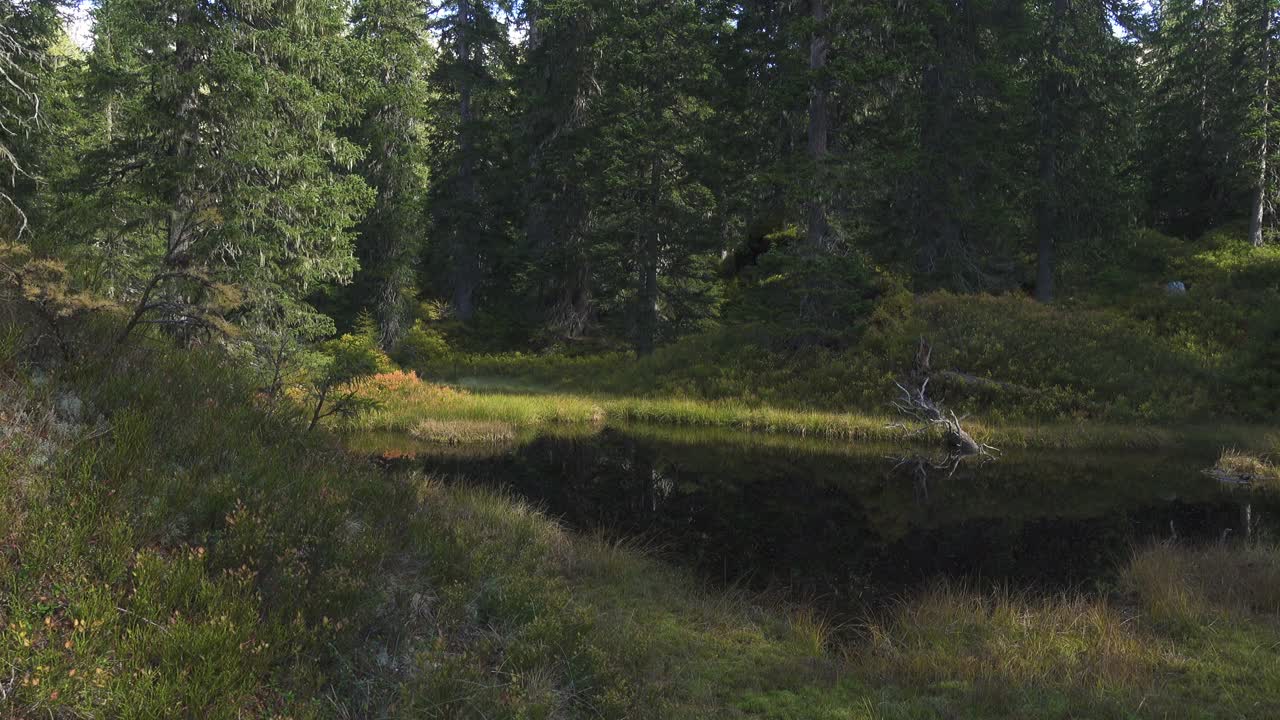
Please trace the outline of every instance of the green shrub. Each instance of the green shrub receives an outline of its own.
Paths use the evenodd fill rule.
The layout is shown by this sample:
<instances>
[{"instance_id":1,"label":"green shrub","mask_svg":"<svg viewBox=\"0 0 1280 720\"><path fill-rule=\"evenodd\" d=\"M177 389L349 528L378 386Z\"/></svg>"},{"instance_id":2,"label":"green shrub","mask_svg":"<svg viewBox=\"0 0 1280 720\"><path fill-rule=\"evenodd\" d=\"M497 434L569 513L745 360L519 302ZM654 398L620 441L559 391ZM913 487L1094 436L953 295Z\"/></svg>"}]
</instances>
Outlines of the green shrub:
<instances>
[{"instance_id":1,"label":"green shrub","mask_svg":"<svg viewBox=\"0 0 1280 720\"><path fill-rule=\"evenodd\" d=\"M883 291L872 268L858 255L833 255L807 252L792 246L781 246L764 254L741 274L737 290L726 305L725 320L731 324L767 326L772 334L785 342L798 340L823 343L840 343L856 337L866 323Z\"/></svg>"},{"instance_id":2,"label":"green shrub","mask_svg":"<svg viewBox=\"0 0 1280 720\"><path fill-rule=\"evenodd\" d=\"M446 338L436 329L419 318L407 333L394 352L394 359L400 364L407 367L420 368L449 357L452 351Z\"/></svg>"}]
</instances>

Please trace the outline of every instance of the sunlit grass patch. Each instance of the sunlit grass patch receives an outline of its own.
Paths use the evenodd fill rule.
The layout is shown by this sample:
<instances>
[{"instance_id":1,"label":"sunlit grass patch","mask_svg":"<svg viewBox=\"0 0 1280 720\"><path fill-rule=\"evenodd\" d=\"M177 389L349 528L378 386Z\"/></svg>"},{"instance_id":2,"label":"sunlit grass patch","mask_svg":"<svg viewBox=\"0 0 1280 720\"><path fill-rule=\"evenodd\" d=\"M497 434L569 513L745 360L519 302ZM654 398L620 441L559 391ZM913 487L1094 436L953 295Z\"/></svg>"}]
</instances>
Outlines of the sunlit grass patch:
<instances>
[{"instance_id":1,"label":"sunlit grass patch","mask_svg":"<svg viewBox=\"0 0 1280 720\"><path fill-rule=\"evenodd\" d=\"M358 419L356 426L366 429L410 431L425 420L466 421L481 423L502 423L519 428L548 424L592 424L604 420L604 410L597 404L586 399L569 396L541 396L502 394L482 394L423 381L412 373L397 372L377 376L362 385L361 391L364 396L377 402L377 408Z\"/></svg>"},{"instance_id":2,"label":"sunlit grass patch","mask_svg":"<svg viewBox=\"0 0 1280 720\"><path fill-rule=\"evenodd\" d=\"M524 391L460 389L430 383L409 372L377 377L365 386L366 396L378 402L378 408L356 421L358 429L409 432L424 421L504 423L519 431L563 426L598 427L605 423L633 423L657 427L718 429L745 433L856 442L929 443L939 440L937 432L925 431L887 415L796 410L730 400L711 401L682 398L655 398L602 395L592 396ZM1197 444L1239 443L1249 447L1262 447L1275 441L1275 433L1266 428L1226 426L1171 428L1086 422L1031 424L966 420L966 426L981 441L1003 449L1035 448L1050 449L1155 449Z\"/></svg>"},{"instance_id":3,"label":"sunlit grass patch","mask_svg":"<svg viewBox=\"0 0 1280 720\"><path fill-rule=\"evenodd\" d=\"M409 435L424 442L451 445L478 443L500 444L514 442L517 436L516 429L509 424L497 421L461 420L441 420L426 418L410 427Z\"/></svg>"},{"instance_id":4,"label":"sunlit grass patch","mask_svg":"<svg viewBox=\"0 0 1280 720\"><path fill-rule=\"evenodd\" d=\"M1208 471L1210 475L1224 482L1280 491L1280 466L1275 465L1269 458L1234 449L1228 449L1223 452L1215 466Z\"/></svg>"}]
</instances>

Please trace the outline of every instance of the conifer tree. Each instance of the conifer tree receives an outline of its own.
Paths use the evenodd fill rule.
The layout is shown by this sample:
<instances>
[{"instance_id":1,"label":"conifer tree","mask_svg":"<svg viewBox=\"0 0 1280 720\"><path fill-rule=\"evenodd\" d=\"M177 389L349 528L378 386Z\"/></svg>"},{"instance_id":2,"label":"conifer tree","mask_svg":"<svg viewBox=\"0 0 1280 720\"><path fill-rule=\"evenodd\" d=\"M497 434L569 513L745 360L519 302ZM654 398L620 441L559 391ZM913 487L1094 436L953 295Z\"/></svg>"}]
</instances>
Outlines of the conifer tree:
<instances>
[{"instance_id":1,"label":"conifer tree","mask_svg":"<svg viewBox=\"0 0 1280 720\"><path fill-rule=\"evenodd\" d=\"M343 100L350 87L338 71L346 48L344 6L330 0L206 3L195 0L110 0L98 9L95 49L88 63L91 80L110 104L101 109L109 126L96 153L84 166L84 183L97 190L95 220L77 238L81 247L107 268L112 291L134 308L121 340L142 324L156 324L182 331L224 325L226 318L289 322L311 314L302 300L324 284L348 282L356 266L352 243L352 226L369 200L369 189L353 170L362 153L334 130L355 109Z\"/></svg>"},{"instance_id":2,"label":"conifer tree","mask_svg":"<svg viewBox=\"0 0 1280 720\"><path fill-rule=\"evenodd\" d=\"M512 175L506 170L509 161L502 118L508 115L510 98L505 92L513 59L508 29L513 10L511 3L486 0L452 0L432 8L433 25L439 32L442 52L433 78L442 91L435 122L439 146L434 164L438 181L431 203L454 312L464 322L474 317L488 262L500 252L510 218L506 194L511 191Z\"/></svg>"},{"instance_id":3,"label":"conifer tree","mask_svg":"<svg viewBox=\"0 0 1280 720\"><path fill-rule=\"evenodd\" d=\"M409 0L362 0L354 6L354 37L359 45L363 76L371 82L357 137L367 153L361 167L366 180L376 193L375 203L359 229L358 256L362 267L358 284L374 313L379 342L384 349L392 350L403 336L415 293L418 262L425 242L426 194L429 183L426 146L432 91L427 82L432 58L427 15L423 4Z\"/></svg>"},{"instance_id":4,"label":"conifer tree","mask_svg":"<svg viewBox=\"0 0 1280 720\"><path fill-rule=\"evenodd\" d=\"M57 7L54 3L41 1L0 0L0 238L22 236L28 228L28 216L17 196L20 186L29 184L33 171L30 160L33 150L32 138L41 122L43 85L48 73L47 50L55 39L59 29Z\"/></svg>"}]
</instances>

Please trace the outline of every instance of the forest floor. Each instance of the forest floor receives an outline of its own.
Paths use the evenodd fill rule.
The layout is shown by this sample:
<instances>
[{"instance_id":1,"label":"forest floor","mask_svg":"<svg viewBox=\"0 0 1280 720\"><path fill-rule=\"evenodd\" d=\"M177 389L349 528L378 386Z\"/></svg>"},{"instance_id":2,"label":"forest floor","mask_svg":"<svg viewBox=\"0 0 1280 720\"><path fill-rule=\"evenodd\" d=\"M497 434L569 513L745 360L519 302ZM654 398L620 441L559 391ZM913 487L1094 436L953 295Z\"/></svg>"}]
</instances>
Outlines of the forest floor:
<instances>
[{"instance_id":1,"label":"forest floor","mask_svg":"<svg viewBox=\"0 0 1280 720\"><path fill-rule=\"evenodd\" d=\"M10 717L484 717L859 718L1274 717L1280 715L1280 551L1267 545L1196 550L1159 546L1137 551L1111 595L1038 597L942 585L926 588L855 627L835 631L815 613L767 599L710 588L634 548L570 534L515 499L459 484L389 472L339 450L332 435L300 433L293 409L265 406L218 356L198 351L169 355L152 351L40 373L0 362L0 714Z\"/></svg>"}]
</instances>

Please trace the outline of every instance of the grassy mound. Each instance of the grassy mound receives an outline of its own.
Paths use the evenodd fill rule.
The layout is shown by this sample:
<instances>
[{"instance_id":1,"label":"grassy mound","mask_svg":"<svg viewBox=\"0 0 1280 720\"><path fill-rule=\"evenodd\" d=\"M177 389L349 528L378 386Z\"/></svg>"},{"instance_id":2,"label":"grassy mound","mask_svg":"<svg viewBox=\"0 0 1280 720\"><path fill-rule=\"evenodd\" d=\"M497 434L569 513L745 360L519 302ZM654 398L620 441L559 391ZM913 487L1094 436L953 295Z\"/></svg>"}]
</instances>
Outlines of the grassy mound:
<instances>
[{"instance_id":1,"label":"grassy mound","mask_svg":"<svg viewBox=\"0 0 1280 720\"><path fill-rule=\"evenodd\" d=\"M707 595L681 574L600 542L573 538L520 503L480 490L443 486L426 477L393 477L338 451L332 438L303 436L290 410L255 407L252 393L212 355L194 352L166 357L127 356L106 364L65 369L54 378L7 371L0 382L0 517L0 653L5 699L21 716L202 717L619 717L720 700L783 677L802 682L829 659L809 658L785 614L760 612L744 601ZM761 661L747 673L691 686L663 671L669 658L685 649L715 656L727 642ZM656 635L644 626L653 623L672 628Z\"/></svg>"},{"instance_id":2,"label":"grassy mound","mask_svg":"<svg viewBox=\"0 0 1280 720\"><path fill-rule=\"evenodd\" d=\"M1079 420L1163 424L1206 423L1219 420L1266 421L1280 409L1280 324L1269 310L1280 301L1280 249L1250 247L1239 228L1227 228L1196 241L1175 240L1149 231L1136 233L1104 264L1068 268L1063 300L1047 307L1024 295L883 294L864 318L844 332L820 337L800 336L783 320L728 318L719 326L679 340L642 359L618 352L587 355L510 353L478 354L452 350L446 338L419 324L402 358L408 366L436 379L528 391L735 403L802 411L882 413L897 393L893 383L911 368L920 337L928 338L933 347L934 391L959 412L972 412L990 420L1011 422ZM1168 281L1182 281L1190 291L1182 297L1165 292ZM1092 288L1089 293L1071 294L1072 286Z\"/></svg>"}]
</instances>

